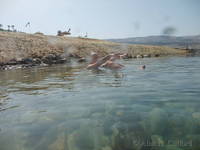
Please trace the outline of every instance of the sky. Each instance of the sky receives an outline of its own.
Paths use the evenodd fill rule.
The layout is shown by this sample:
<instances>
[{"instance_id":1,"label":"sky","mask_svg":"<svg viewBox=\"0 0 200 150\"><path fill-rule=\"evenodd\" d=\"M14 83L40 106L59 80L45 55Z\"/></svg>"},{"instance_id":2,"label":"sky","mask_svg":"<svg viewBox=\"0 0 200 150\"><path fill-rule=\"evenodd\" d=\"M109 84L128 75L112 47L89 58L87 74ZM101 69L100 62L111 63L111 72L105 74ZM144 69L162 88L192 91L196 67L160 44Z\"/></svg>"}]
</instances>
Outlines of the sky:
<instances>
[{"instance_id":1,"label":"sky","mask_svg":"<svg viewBox=\"0 0 200 150\"><path fill-rule=\"evenodd\" d=\"M3 24L5 29L7 29L7 25L15 25L15 28L20 31L32 33L39 32L50 35L56 35L57 31L60 30L64 31L71 28L72 36L83 36L87 33L90 38L106 39L115 38L140 37L155 35L160 35L164 33L178 36L193 35L200 35L200 0L0 0L0 24ZM30 27L25 27L27 22L30 22ZM165 32L169 30L172 32Z\"/></svg>"}]
</instances>

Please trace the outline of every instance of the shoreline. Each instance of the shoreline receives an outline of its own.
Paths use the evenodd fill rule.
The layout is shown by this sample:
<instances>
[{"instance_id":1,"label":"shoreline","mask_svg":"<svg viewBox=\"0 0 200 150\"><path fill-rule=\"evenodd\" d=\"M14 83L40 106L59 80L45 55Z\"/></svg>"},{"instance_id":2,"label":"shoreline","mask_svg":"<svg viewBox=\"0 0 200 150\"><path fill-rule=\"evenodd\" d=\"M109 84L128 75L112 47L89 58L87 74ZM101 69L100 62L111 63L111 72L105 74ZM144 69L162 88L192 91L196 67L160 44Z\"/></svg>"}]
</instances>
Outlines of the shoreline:
<instances>
[{"instance_id":1,"label":"shoreline","mask_svg":"<svg viewBox=\"0 0 200 150\"><path fill-rule=\"evenodd\" d=\"M32 34L14 32L10 32L0 31L0 70L6 70L16 68L24 68L36 66L46 66L54 64L61 64L65 63L70 62L71 58L75 58L77 62L88 62L91 52L97 52L100 56L104 56L110 53L126 53L128 54L126 59L135 58L158 57L167 56L186 55L190 53L189 51L182 49L177 49L161 46L134 45L128 44L123 44L100 40L96 39L82 38L77 37L54 36L39 34L38 33ZM15 67L20 66L22 67Z\"/></svg>"}]
</instances>

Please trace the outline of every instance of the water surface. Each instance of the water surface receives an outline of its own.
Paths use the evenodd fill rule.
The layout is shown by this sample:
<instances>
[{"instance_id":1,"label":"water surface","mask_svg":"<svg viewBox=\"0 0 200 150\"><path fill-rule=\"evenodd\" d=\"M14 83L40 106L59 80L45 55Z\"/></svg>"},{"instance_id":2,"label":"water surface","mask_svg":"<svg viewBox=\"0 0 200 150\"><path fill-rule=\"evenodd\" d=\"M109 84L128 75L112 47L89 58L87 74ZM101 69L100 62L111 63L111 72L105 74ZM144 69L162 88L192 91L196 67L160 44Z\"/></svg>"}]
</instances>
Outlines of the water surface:
<instances>
[{"instance_id":1,"label":"water surface","mask_svg":"<svg viewBox=\"0 0 200 150\"><path fill-rule=\"evenodd\" d=\"M115 71L106 70L92 71L85 70L85 64L74 64L59 65L48 67L38 67L30 69L3 71L0 72L0 150L72 150L127 150L178 149L176 150L185 149L200 149L200 66L200 57L168 57L164 58L137 59L120 62L126 66L123 70ZM139 69L144 63L148 67L144 70Z\"/></svg>"}]
</instances>

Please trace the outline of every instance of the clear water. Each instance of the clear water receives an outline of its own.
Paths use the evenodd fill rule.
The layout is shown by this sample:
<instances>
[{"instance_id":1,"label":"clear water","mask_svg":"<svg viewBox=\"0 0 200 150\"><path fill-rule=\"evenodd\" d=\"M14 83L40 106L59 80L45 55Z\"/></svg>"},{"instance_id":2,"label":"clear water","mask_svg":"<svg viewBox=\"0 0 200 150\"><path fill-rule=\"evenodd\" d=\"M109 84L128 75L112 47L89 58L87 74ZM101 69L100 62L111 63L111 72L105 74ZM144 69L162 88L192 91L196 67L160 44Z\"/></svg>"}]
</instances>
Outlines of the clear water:
<instances>
[{"instance_id":1,"label":"clear water","mask_svg":"<svg viewBox=\"0 0 200 150\"><path fill-rule=\"evenodd\" d=\"M99 71L89 71L84 69L85 64L80 65L74 64L60 65L49 67L19 70L1 71L0 74L0 150L141 150L164 149L168 150L193 149L200 150L200 57L170 57L168 58L156 58L132 60L121 62L126 66L124 70L116 71L105 70ZM148 67L142 71L139 67L144 64Z\"/></svg>"}]
</instances>

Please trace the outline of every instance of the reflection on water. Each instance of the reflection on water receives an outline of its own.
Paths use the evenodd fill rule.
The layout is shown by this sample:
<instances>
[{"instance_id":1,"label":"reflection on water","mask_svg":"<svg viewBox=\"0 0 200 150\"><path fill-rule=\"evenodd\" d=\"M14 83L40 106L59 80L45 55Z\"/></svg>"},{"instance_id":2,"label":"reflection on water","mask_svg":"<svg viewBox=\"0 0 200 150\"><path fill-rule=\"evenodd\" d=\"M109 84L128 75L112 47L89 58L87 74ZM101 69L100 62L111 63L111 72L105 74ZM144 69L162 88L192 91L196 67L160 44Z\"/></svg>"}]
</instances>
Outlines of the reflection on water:
<instances>
[{"instance_id":1,"label":"reflection on water","mask_svg":"<svg viewBox=\"0 0 200 150\"><path fill-rule=\"evenodd\" d=\"M18 70L4 71L0 72L0 150L42 150L46 149L53 150L150 150L154 149L179 150L183 149L192 150L199 150L200 146L200 103L199 99L200 95L200 71L199 69L200 61L199 57L183 58L185 57L175 57L171 58L162 58L134 60L124 61L126 69L118 71L111 71L107 70L89 71L82 66L78 65L73 66L65 65ZM140 70L139 67L145 63L147 67L146 70Z\"/></svg>"}]
</instances>

